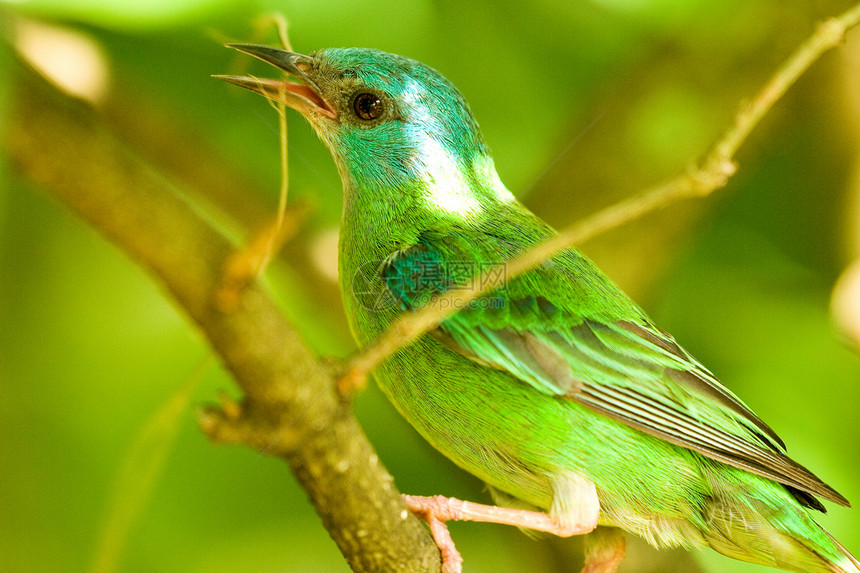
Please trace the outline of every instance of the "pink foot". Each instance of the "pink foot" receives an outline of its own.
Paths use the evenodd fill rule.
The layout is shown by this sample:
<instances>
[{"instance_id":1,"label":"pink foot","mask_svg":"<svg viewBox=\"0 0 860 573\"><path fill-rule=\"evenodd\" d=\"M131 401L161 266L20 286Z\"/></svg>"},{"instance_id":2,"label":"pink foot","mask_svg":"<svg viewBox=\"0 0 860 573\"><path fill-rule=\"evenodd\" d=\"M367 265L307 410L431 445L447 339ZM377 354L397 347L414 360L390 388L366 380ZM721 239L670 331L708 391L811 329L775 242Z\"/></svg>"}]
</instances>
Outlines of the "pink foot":
<instances>
[{"instance_id":1,"label":"pink foot","mask_svg":"<svg viewBox=\"0 0 860 573\"><path fill-rule=\"evenodd\" d=\"M443 573L462 573L463 558L456 548L445 521L439 519L428 506L422 502L431 498L403 495L404 500L409 510L419 518L427 523L436 544L441 554Z\"/></svg>"},{"instance_id":2,"label":"pink foot","mask_svg":"<svg viewBox=\"0 0 860 573\"><path fill-rule=\"evenodd\" d=\"M491 506L440 496L427 497L403 495L404 502L411 512L427 523L442 556L442 568L445 573L461 573L463 560L456 548L445 523L452 520L496 523L516 526L555 534L563 537L588 533L596 527L597 513L584 524L565 523L547 514L540 512ZM592 573L605 573L601 570L596 569Z\"/></svg>"}]
</instances>

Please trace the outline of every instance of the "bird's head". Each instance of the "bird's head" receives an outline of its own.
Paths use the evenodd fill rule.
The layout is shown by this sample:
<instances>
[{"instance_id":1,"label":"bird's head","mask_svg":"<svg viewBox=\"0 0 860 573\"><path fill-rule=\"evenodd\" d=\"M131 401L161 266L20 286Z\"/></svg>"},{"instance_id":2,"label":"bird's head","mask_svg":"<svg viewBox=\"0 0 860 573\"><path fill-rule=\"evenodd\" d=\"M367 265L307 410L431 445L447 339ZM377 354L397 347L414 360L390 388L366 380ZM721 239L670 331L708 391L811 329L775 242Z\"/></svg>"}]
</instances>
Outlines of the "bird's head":
<instances>
[{"instance_id":1,"label":"bird's head","mask_svg":"<svg viewBox=\"0 0 860 573\"><path fill-rule=\"evenodd\" d=\"M408 191L421 200L444 211L464 213L474 212L487 200L510 200L510 195L499 180L477 124L460 92L438 72L414 60L376 50L352 48L322 50L307 56L271 47L242 44L229 44L234 48L258 58L284 71L298 81L263 79L247 76L215 76L296 109L307 119L330 150L337 164L347 192L372 193L376 200L390 200L393 191Z\"/></svg>"}]
</instances>

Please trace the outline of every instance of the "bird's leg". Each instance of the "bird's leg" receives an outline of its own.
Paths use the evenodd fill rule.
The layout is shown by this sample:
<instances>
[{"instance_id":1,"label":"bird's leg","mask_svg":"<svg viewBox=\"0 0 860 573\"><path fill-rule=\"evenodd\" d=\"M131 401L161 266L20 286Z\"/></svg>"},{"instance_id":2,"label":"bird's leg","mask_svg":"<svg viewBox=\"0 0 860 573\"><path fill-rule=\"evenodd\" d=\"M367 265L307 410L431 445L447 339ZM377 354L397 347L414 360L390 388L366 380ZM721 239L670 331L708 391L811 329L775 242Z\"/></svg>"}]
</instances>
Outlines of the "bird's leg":
<instances>
[{"instance_id":1,"label":"bird's leg","mask_svg":"<svg viewBox=\"0 0 860 573\"><path fill-rule=\"evenodd\" d=\"M435 542L441 553L442 569L442 573L462 573L462 568L463 559L456 547L445 522L440 520L431 514L420 514L416 513L416 515L427 523Z\"/></svg>"},{"instance_id":2,"label":"bird's leg","mask_svg":"<svg viewBox=\"0 0 860 573\"><path fill-rule=\"evenodd\" d=\"M585 553L585 565L580 573L615 573L625 555L626 549L626 544L623 532L619 528L607 527L601 527L584 537Z\"/></svg>"},{"instance_id":3,"label":"bird's leg","mask_svg":"<svg viewBox=\"0 0 860 573\"><path fill-rule=\"evenodd\" d=\"M428 523L432 534L442 554L443 570L447 573L460 573L462 565L462 559L455 547L445 523L453 520L495 523L515 526L550 533L564 537L588 533L596 527L598 514L596 510L580 523L571 523L542 512L485 505L442 496L427 497L403 495L404 502L409 510L418 517ZM594 573L603 571L598 569Z\"/></svg>"},{"instance_id":4,"label":"bird's leg","mask_svg":"<svg viewBox=\"0 0 860 573\"><path fill-rule=\"evenodd\" d=\"M427 515L441 521L469 521L493 523L509 525L550 533L563 537L589 533L596 527L597 515L581 524L565 522L545 513L535 511L486 505L442 496L425 497L404 495L404 500L408 509L417 516L427 521Z\"/></svg>"}]
</instances>

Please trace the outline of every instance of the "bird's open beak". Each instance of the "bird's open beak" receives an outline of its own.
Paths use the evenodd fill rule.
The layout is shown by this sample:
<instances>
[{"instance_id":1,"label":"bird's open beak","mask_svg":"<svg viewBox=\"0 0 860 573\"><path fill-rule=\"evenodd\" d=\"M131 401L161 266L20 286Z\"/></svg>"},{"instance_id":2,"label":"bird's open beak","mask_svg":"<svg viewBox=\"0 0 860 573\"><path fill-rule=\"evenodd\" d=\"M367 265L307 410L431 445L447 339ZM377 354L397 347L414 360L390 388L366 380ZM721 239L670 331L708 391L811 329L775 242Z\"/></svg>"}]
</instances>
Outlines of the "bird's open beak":
<instances>
[{"instance_id":1,"label":"bird's open beak","mask_svg":"<svg viewBox=\"0 0 860 573\"><path fill-rule=\"evenodd\" d=\"M321 95L319 88L306 72L311 68L311 59L307 56L271 47L251 44L226 44L227 46L256 57L299 79L302 83L291 82L283 79L277 80L244 76L214 75L214 77L258 93L271 100L283 103L305 115L314 112L332 119L337 119L337 113Z\"/></svg>"}]
</instances>

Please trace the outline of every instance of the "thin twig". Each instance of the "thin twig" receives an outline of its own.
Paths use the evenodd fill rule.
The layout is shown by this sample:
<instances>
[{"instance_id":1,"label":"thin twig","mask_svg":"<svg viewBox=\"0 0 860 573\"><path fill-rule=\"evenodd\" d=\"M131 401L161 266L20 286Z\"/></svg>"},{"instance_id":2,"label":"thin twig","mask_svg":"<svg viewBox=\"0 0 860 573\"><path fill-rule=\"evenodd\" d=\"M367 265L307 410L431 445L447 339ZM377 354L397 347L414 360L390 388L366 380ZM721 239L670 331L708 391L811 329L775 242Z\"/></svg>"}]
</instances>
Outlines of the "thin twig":
<instances>
[{"instance_id":1,"label":"thin twig","mask_svg":"<svg viewBox=\"0 0 860 573\"><path fill-rule=\"evenodd\" d=\"M459 288L442 293L432 305L400 318L380 337L352 360L337 388L346 395L362 386L368 374L392 354L408 345L474 300L500 287L504 283L530 270L561 251L578 245L602 233L642 217L683 199L706 196L725 185L736 170L734 155L763 117L807 69L825 52L841 44L847 31L860 23L860 3L841 15L823 22L812 35L789 57L752 100L738 111L731 126L717 139L707 154L698 164L679 175L568 226L557 235L509 261L493 267L480 275L477 282L481 288ZM504 276L502 283L494 278Z\"/></svg>"},{"instance_id":2,"label":"thin twig","mask_svg":"<svg viewBox=\"0 0 860 573\"><path fill-rule=\"evenodd\" d=\"M289 187L289 150L286 107L284 103L284 96L277 102L270 102L277 111L279 118L281 173L281 181L275 231L269 236L264 263L258 271L257 276L261 275L279 246L276 246L276 238L280 233L284 223ZM283 14L276 14L272 16L282 48L288 50L292 50L287 31L288 25Z\"/></svg>"},{"instance_id":3,"label":"thin twig","mask_svg":"<svg viewBox=\"0 0 860 573\"><path fill-rule=\"evenodd\" d=\"M290 229L285 229L289 183L289 149L286 108L282 96L278 102L267 100L278 115L278 128L280 145L281 175L277 212L274 224L264 226L260 231L249 239L247 244L229 257L225 265L222 283L216 298L217 305L223 311L228 312L234 310L242 290L261 276L285 242L297 229L293 224ZM285 49L292 49L287 34L288 22L282 14L275 13L262 18L258 25L267 24L275 27L281 46Z\"/></svg>"}]
</instances>

